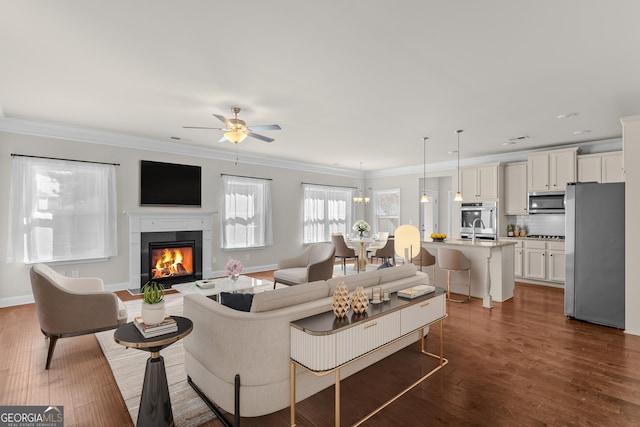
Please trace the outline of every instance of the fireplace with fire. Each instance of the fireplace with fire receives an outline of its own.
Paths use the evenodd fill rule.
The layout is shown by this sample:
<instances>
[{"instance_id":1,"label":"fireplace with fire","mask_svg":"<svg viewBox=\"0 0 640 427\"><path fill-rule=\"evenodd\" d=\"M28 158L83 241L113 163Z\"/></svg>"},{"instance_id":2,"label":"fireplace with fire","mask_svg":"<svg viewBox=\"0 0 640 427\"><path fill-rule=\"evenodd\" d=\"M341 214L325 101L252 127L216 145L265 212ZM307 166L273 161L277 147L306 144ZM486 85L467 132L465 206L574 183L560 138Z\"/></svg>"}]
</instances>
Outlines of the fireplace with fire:
<instances>
[{"instance_id":1,"label":"fireplace with fire","mask_svg":"<svg viewBox=\"0 0 640 427\"><path fill-rule=\"evenodd\" d=\"M177 231L175 232L154 232L141 234L141 285L151 280L161 283L168 289L174 284L193 281L202 279L202 231Z\"/></svg>"}]
</instances>

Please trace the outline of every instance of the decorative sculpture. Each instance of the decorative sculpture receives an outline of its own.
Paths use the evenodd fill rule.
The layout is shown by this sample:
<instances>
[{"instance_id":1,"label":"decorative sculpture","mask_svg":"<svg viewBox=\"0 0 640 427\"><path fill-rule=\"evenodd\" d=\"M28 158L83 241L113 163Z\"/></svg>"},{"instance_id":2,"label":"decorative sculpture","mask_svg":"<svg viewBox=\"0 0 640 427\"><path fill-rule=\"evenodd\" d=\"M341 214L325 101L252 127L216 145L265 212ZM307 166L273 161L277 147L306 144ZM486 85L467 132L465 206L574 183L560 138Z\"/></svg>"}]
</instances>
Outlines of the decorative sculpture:
<instances>
[{"instance_id":1,"label":"decorative sculpture","mask_svg":"<svg viewBox=\"0 0 640 427\"><path fill-rule=\"evenodd\" d=\"M334 291L333 296L332 308L334 313L338 318L342 318L346 316L349 310L349 295L348 290L344 282L340 282Z\"/></svg>"},{"instance_id":2,"label":"decorative sculpture","mask_svg":"<svg viewBox=\"0 0 640 427\"><path fill-rule=\"evenodd\" d=\"M367 292L365 291L363 287L357 287L353 294L351 298L351 308L354 312L359 314L363 313L367 310L369 303Z\"/></svg>"}]
</instances>

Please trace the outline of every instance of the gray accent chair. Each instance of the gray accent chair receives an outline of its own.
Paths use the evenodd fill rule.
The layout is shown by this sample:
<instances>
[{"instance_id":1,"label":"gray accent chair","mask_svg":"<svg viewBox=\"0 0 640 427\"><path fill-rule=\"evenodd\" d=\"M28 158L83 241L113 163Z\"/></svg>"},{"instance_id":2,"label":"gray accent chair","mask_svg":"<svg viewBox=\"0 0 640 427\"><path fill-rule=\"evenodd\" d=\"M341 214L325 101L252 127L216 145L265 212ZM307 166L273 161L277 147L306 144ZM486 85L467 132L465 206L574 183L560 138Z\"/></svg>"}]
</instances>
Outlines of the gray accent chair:
<instances>
[{"instance_id":1,"label":"gray accent chair","mask_svg":"<svg viewBox=\"0 0 640 427\"><path fill-rule=\"evenodd\" d=\"M279 261L277 270L274 273L274 290L278 282L290 286L314 281L330 279L333 275L333 271L335 247L332 243L314 243L305 248L301 253L293 257L283 259Z\"/></svg>"},{"instance_id":2,"label":"gray accent chair","mask_svg":"<svg viewBox=\"0 0 640 427\"><path fill-rule=\"evenodd\" d=\"M127 322L127 308L114 292L104 291L104 284L101 278L83 278L67 277L58 273L46 265L42 264L35 264L30 271L30 280L40 327L42 332L49 340L49 346L45 369L49 369L53 353L58 339L94 333L115 328Z\"/></svg>"}]
</instances>

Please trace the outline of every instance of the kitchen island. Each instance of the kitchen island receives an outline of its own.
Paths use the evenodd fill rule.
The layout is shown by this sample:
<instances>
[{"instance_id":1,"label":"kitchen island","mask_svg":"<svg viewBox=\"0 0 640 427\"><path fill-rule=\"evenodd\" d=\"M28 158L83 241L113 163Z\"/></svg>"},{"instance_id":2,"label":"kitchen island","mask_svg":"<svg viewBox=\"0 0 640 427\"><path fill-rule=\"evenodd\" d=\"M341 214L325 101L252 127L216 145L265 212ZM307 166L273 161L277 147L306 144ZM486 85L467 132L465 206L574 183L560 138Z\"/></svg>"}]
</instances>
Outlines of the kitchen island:
<instances>
[{"instance_id":1,"label":"kitchen island","mask_svg":"<svg viewBox=\"0 0 640 427\"><path fill-rule=\"evenodd\" d=\"M471 260L471 296L483 299L483 307L491 309L493 300L503 302L513 297L515 283L514 262L515 242L511 240L500 240L496 241L478 240L474 243L470 240L456 239L447 239L441 242L436 242L429 240L422 241L421 245L436 257L436 262L433 283L446 288L446 272L439 269L437 260L439 248L455 249L460 251ZM460 294L466 294L466 286L456 283L462 283L459 278L465 273L451 273L451 291Z\"/></svg>"}]
</instances>

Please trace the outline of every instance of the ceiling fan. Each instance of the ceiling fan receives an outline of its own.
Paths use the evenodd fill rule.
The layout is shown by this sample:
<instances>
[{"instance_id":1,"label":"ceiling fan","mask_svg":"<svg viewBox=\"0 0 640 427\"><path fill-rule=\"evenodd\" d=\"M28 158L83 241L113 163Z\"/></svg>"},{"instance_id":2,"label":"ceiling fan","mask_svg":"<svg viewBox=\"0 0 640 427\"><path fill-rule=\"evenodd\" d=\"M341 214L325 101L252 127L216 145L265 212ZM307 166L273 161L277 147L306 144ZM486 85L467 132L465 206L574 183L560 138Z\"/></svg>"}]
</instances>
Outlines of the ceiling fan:
<instances>
[{"instance_id":1,"label":"ceiling fan","mask_svg":"<svg viewBox=\"0 0 640 427\"><path fill-rule=\"evenodd\" d=\"M218 142L225 142L229 141L235 143L241 142L248 136L268 142L273 142L275 139L255 133L253 131L274 130L281 130L280 126L276 124L270 125L247 126L245 121L238 119L238 113L242 110L238 107L232 107L231 110L234 114L234 118L228 119L220 115L212 114L226 125L224 128L204 127L184 126L183 128L198 129L212 129L221 130L225 132L223 137Z\"/></svg>"}]
</instances>

